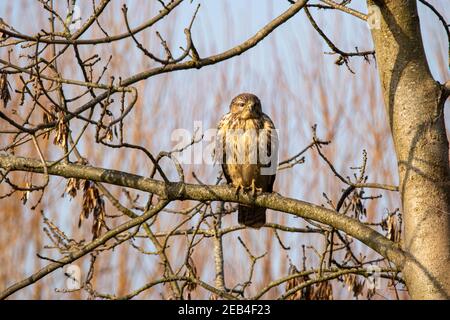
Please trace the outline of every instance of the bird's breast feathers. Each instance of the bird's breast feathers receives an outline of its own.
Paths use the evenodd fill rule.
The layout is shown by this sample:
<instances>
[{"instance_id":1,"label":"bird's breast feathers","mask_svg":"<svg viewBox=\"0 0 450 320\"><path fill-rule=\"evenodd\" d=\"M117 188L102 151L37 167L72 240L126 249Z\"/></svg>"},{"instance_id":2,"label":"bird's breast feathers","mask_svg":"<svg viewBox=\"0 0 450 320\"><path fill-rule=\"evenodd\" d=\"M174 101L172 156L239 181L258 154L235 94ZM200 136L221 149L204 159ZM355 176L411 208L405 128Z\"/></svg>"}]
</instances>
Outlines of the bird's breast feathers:
<instances>
[{"instance_id":1,"label":"bird's breast feathers","mask_svg":"<svg viewBox=\"0 0 450 320\"><path fill-rule=\"evenodd\" d=\"M242 119L232 113L228 113L219 121L216 143L216 148L215 155L216 159L222 163L231 164L254 164L259 166L269 164L268 161L277 163L278 141L277 133L273 123L269 117L264 114L259 118ZM270 159L265 158L270 157Z\"/></svg>"}]
</instances>

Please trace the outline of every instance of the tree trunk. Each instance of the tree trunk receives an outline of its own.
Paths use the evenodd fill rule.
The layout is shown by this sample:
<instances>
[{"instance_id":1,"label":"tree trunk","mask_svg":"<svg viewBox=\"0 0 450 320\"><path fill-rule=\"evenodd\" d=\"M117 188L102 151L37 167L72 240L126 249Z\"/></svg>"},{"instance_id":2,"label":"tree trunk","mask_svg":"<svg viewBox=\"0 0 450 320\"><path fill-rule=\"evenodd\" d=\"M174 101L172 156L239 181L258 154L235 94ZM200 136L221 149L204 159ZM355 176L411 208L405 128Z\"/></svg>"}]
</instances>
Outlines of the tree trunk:
<instances>
[{"instance_id":1,"label":"tree trunk","mask_svg":"<svg viewBox=\"0 0 450 320\"><path fill-rule=\"evenodd\" d=\"M429 69L422 42L416 0L368 0L368 5L377 5L380 13L380 25L372 25L372 35L375 47L377 63L383 95L397 155L404 228L403 248L415 259L415 263L409 262L405 264L403 272L410 295L414 299L448 299L450 295L450 200L448 139L447 141L443 110L445 100L444 87L434 80ZM377 19L376 14L370 17L373 22Z\"/></svg>"}]
</instances>

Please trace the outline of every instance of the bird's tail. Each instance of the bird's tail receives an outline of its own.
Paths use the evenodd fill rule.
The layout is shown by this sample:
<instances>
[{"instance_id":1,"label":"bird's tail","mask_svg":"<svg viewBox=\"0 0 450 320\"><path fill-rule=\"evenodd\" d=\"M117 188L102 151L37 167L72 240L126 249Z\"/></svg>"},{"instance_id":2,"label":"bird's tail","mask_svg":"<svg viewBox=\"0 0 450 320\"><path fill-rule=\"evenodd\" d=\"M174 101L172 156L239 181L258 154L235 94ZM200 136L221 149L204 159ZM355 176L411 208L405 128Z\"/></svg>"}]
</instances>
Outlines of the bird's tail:
<instances>
[{"instance_id":1,"label":"bird's tail","mask_svg":"<svg viewBox=\"0 0 450 320\"><path fill-rule=\"evenodd\" d=\"M265 224L266 220L266 208L256 206L238 205L238 223L252 228L259 228Z\"/></svg>"}]
</instances>

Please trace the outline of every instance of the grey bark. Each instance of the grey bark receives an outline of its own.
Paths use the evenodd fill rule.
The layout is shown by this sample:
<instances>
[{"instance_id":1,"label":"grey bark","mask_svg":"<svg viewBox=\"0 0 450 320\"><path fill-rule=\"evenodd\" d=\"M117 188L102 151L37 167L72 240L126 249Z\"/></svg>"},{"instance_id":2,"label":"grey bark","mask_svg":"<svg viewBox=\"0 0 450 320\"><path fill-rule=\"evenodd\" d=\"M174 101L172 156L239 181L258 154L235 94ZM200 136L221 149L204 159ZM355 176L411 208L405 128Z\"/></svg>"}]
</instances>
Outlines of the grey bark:
<instances>
[{"instance_id":1,"label":"grey bark","mask_svg":"<svg viewBox=\"0 0 450 320\"><path fill-rule=\"evenodd\" d=\"M380 29L372 28L372 35L375 46L377 64L385 104L397 156L404 224L403 248L415 261L408 260L405 264L403 270L409 293L413 299L448 299L450 295L450 220L449 149L444 120L444 104L446 96L444 87L434 80L430 72L423 47L416 1L410 0L368 0L368 5L378 5L381 15Z\"/></svg>"}]
</instances>

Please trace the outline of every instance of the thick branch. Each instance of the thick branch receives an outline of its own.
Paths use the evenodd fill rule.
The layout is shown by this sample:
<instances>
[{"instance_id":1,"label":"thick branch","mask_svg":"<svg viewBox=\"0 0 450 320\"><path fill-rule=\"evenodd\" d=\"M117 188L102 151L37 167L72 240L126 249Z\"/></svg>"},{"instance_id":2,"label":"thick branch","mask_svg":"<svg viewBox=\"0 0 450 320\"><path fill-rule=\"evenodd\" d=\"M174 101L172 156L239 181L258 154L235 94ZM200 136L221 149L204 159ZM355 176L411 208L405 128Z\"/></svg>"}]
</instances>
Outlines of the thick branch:
<instances>
[{"instance_id":1,"label":"thick branch","mask_svg":"<svg viewBox=\"0 0 450 320\"><path fill-rule=\"evenodd\" d=\"M178 182L165 183L161 181L119 171L81 165L59 163L54 165L50 162L46 162L48 174L71 178L83 179L106 183L135 189L156 194L165 199L170 200L225 201L246 204L255 204L275 210L292 214L300 217L317 221L331 226L342 231L359 240L397 265L401 269L407 257L403 251L399 249L397 245L361 222L326 208L302 201L285 197L275 193L267 193L261 194L254 198L250 194L241 193L237 195L232 187L189 184ZM44 168L42 162L34 159L2 155L0 155L0 167L8 171L24 171L40 173L44 173Z\"/></svg>"}]
</instances>

